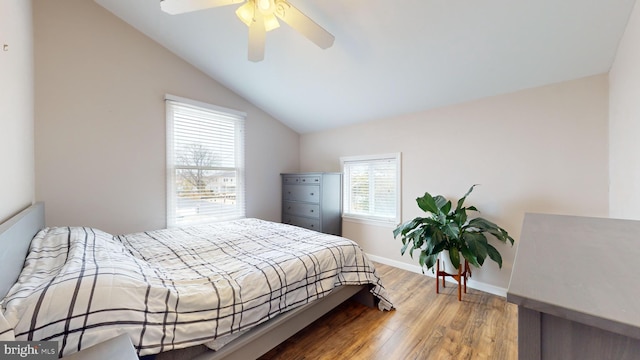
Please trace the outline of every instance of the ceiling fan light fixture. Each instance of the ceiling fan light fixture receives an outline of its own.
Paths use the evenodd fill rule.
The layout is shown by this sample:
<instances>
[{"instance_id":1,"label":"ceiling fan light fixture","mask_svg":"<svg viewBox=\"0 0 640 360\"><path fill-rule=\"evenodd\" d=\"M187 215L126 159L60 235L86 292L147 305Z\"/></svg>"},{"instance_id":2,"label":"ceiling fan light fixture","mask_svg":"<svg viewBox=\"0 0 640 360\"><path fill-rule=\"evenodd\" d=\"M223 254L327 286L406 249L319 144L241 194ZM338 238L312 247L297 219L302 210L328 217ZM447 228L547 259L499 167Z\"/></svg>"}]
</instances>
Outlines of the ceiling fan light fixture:
<instances>
[{"instance_id":1,"label":"ceiling fan light fixture","mask_svg":"<svg viewBox=\"0 0 640 360\"><path fill-rule=\"evenodd\" d=\"M269 14L271 15L265 15L264 17L265 29L267 32L275 29L279 27L280 26L279 22L274 14Z\"/></svg>"},{"instance_id":2,"label":"ceiling fan light fixture","mask_svg":"<svg viewBox=\"0 0 640 360\"><path fill-rule=\"evenodd\" d=\"M250 28L255 19L256 13L259 8L258 1L252 1L250 0L236 10L236 14L241 21ZM264 23L265 27L265 31L270 31L275 29L280 26L279 22L273 12L274 11L263 13L261 10L258 16L262 16Z\"/></svg>"},{"instance_id":3,"label":"ceiling fan light fixture","mask_svg":"<svg viewBox=\"0 0 640 360\"><path fill-rule=\"evenodd\" d=\"M255 0L260 11L264 13L273 12L275 7L274 0Z\"/></svg>"},{"instance_id":4,"label":"ceiling fan light fixture","mask_svg":"<svg viewBox=\"0 0 640 360\"><path fill-rule=\"evenodd\" d=\"M326 49L332 46L335 40L334 36L292 5L286 0L159 0L161 10L171 14L177 14L223 6L244 3L235 11L238 17L249 29L249 49L248 60L256 62L264 59L265 36L267 32L280 26L279 21L282 20L312 42L322 49Z\"/></svg>"},{"instance_id":5,"label":"ceiling fan light fixture","mask_svg":"<svg viewBox=\"0 0 640 360\"><path fill-rule=\"evenodd\" d=\"M241 6L236 10L236 14L240 20L248 26L250 27L253 21L255 10L253 3L249 0L248 2Z\"/></svg>"}]
</instances>

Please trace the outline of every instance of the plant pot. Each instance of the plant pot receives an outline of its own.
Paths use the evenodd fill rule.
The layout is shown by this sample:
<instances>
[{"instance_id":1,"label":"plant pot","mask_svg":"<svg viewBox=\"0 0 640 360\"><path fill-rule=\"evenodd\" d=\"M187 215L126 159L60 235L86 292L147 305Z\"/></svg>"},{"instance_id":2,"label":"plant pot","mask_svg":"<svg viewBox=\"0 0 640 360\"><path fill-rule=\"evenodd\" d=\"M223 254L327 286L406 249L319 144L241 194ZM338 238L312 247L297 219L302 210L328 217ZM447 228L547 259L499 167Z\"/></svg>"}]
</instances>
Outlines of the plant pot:
<instances>
[{"instance_id":1,"label":"plant pot","mask_svg":"<svg viewBox=\"0 0 640 360\"><path fill-rule=\"evenodd\" d=\"M449 252L446 250L443 251L438 254L438 257L440 261L440 270L450 274L456 274L458 273L458 269L454 267L454 266L449 256Z\"/></svg>"}]
</instances>

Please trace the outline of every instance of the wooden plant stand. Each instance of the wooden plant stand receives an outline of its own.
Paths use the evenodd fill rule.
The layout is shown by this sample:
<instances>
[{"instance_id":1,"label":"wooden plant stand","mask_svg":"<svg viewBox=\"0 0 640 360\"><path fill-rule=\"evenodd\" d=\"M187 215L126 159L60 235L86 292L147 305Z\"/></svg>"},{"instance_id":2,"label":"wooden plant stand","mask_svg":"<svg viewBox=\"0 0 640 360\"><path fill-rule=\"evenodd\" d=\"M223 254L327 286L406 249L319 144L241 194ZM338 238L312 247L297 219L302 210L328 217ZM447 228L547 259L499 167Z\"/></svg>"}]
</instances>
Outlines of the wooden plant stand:
<instances>
[{"instance_id":1,"label":"wooden plant stand","mask_svg":"<svg viewBox=\"0 0 640 360\"><path fill-rule=\"evenodd\" d=\"M462 297L462 289L464 289L464 293L467 294L467 280L471 275L471 271L467 260L464 261L464 265L461 264L458 268L458 274L451 274L444 271L440 270L440 261L441 260L437 259L436 270L436 293L440 294L439 293L439 282L441 278L443 289L445 286L445 277L450 276L454 278L458 283L458 300L461 301Z\"/></svg>"}]
</instances>

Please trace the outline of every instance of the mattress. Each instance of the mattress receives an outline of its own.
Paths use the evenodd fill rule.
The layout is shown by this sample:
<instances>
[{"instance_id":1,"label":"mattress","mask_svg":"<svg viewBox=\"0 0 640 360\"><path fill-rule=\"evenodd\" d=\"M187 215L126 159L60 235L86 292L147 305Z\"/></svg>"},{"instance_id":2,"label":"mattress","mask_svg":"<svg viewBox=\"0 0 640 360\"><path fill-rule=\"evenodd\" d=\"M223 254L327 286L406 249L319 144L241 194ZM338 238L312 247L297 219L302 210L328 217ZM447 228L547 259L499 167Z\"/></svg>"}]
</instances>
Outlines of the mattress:
<instances>
[{"instance_id":1,"label":"mattress","mask_svg":"<svg viewBox=\"0 0 640 360\"><path fill-rule=\"evenodd\" d=\"M250 329L287 311L312 302L325 296L338 286L370 284L371 291L379 300L380 309L391 309L393 305L373 266L356 243L348 239L283 224L254 219L242 219L235 221L114 236L94 228L84 227L62 227L46 228L39 232L32 241L24 268L18 280L2 303L3 314L12 329L0 329L0 333L13 330L16 340L55 340L59 342L61 355L67 355L124 333L129 334L140 356L202 344Z\"/></svg>"}]
</instances>

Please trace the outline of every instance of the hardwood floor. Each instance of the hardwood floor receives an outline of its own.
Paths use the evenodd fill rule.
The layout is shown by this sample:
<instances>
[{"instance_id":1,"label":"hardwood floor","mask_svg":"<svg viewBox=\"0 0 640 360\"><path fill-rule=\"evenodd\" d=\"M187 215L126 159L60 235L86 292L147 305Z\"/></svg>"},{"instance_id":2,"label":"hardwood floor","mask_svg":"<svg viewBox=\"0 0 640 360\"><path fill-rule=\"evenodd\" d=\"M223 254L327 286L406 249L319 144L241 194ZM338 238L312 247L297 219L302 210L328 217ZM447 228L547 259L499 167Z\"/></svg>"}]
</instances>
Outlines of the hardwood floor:
<instances>
[{"instance_id":1,"label":"hardwood floor","mask_svg":"<svg viewBox=\"0 0 640 360\"><path fill-rule=\"evenodd\" d=\"M505 302L504 298L469 289L462 302L457 301L457 287L452 284L441 290L440 294L435 294L435 278L376 263L377 270L397 309L386 313L370 308L350 300L263 356L261 360L334 359L377 359L381 360L428 359L488 359L509 360L517 358L517 306Z\"/></svg>"}]
</instances>

